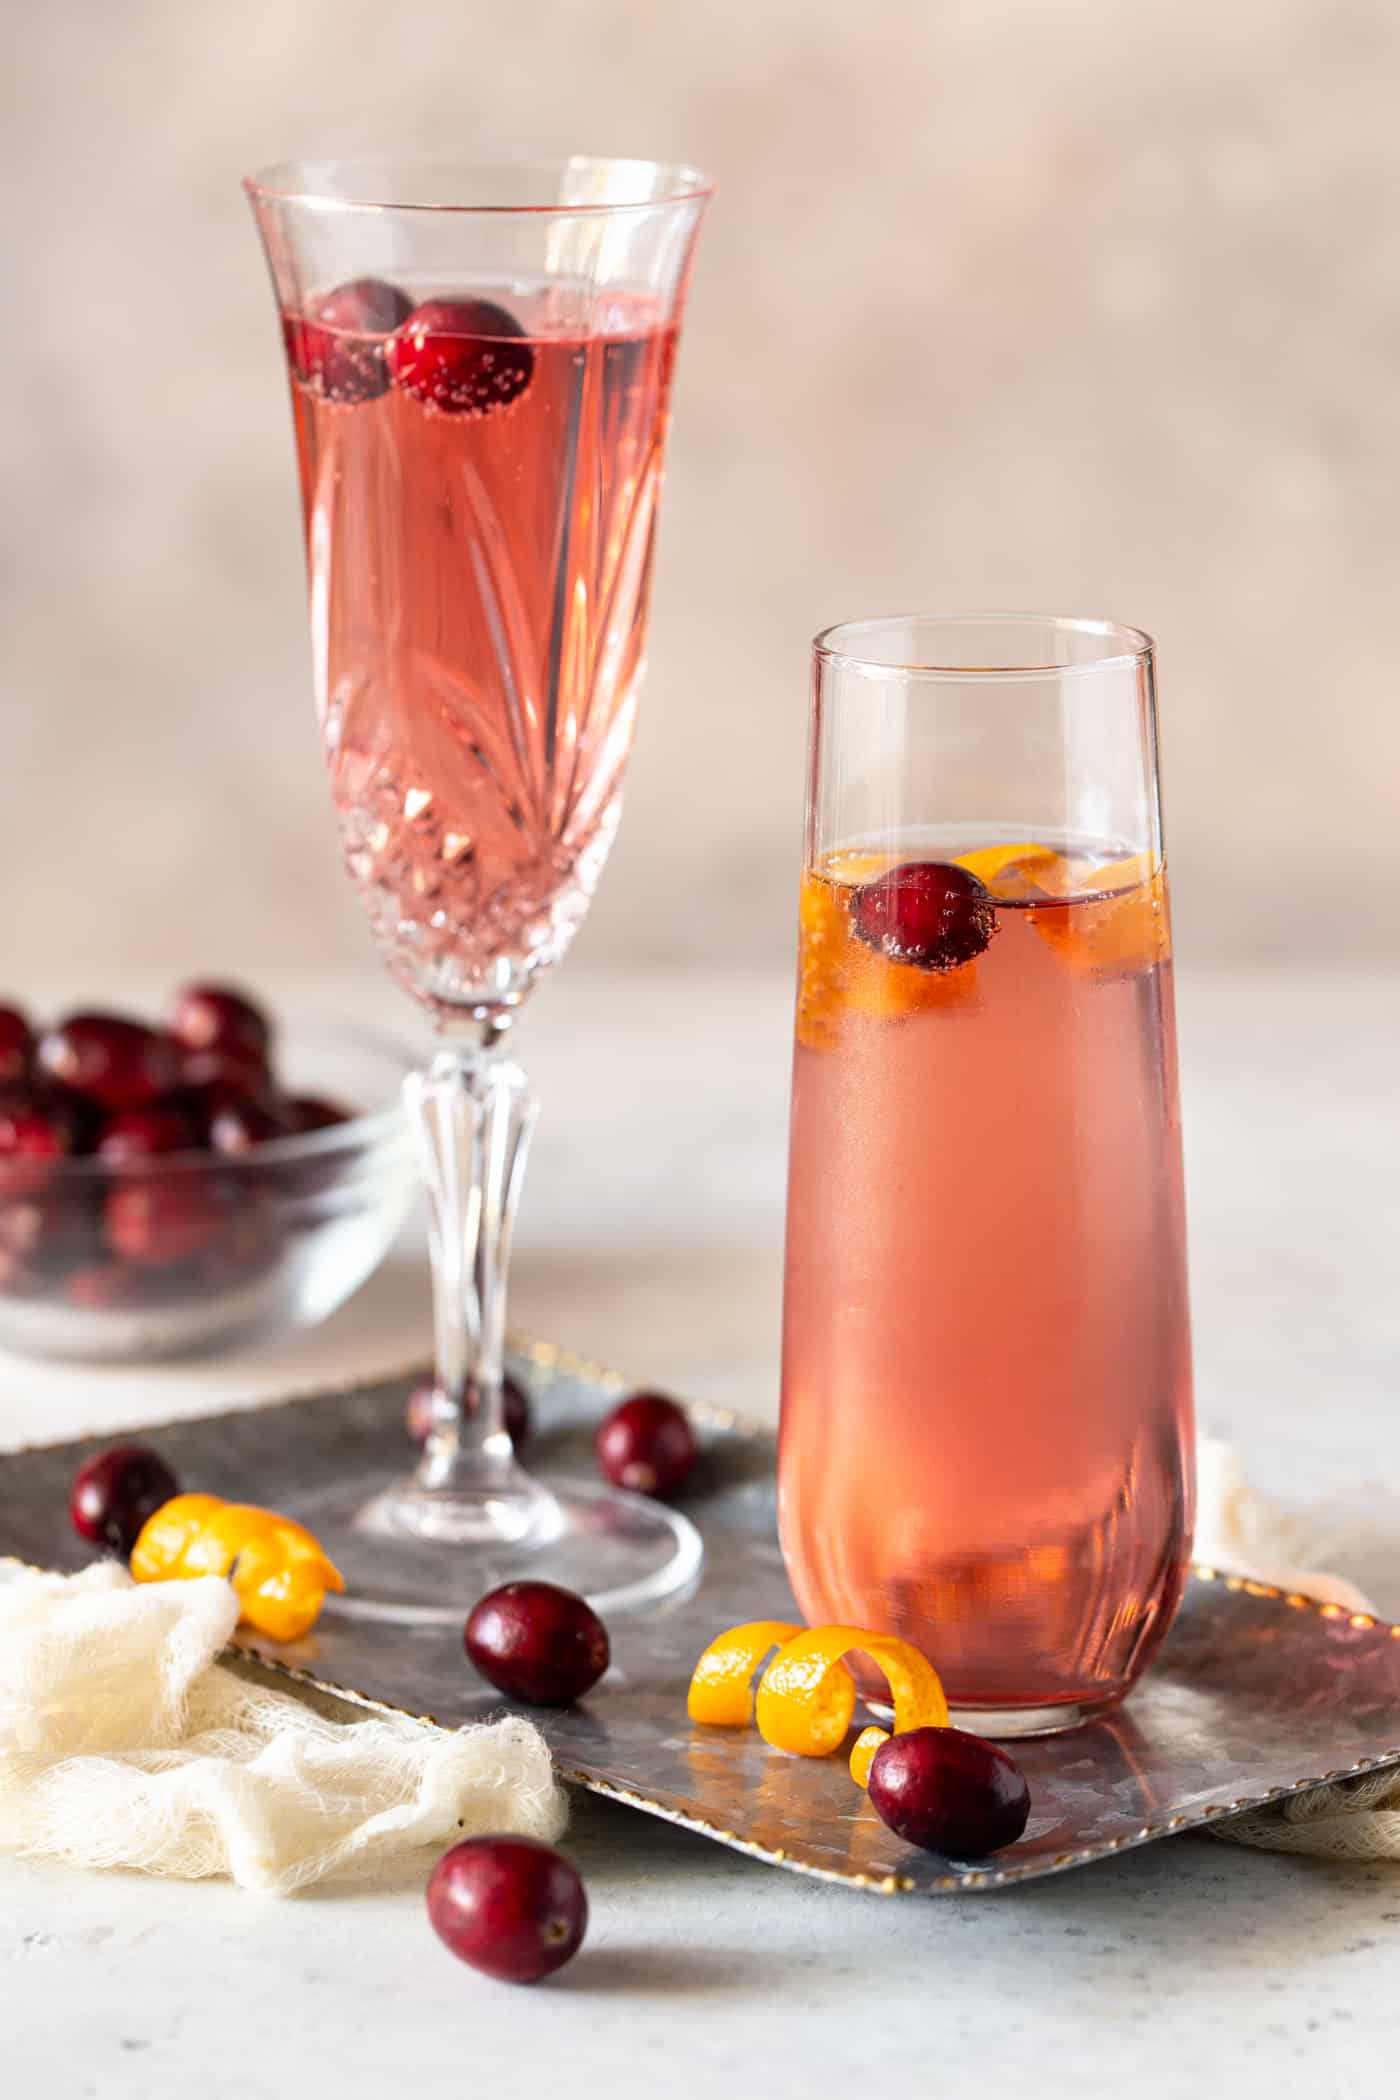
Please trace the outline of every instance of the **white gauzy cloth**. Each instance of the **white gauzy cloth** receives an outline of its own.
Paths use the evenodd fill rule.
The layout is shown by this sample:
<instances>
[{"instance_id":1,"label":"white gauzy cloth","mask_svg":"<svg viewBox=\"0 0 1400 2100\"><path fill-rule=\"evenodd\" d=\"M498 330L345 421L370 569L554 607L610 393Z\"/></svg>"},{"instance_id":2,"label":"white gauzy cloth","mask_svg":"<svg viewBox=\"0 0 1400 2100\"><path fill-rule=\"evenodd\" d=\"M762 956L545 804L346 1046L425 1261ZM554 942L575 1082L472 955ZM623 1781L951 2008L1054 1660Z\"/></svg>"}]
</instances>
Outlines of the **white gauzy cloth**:
<instances>
[{"instance_id":1,"label":"white gauzy cloth","mask_svg":"<svg viewBox=\"0 0 1400 2100\"><path fill-rule=\"evenodd\" d=\"M1197 1442L1198 1510L1192 1553L1195 1561L1363 1612L1371 1608L1365 1595L1350 1582L1311 1563L1325 1564L1337 1555L1345 1555L1352 1519L1341 1506L1283 1510L1248 1486L1234 1450L1222 1441L1202 1436Z\"/></svg>"},{"instance_id":2,"label":"white gauzy cloth","mask_svg":"<svg viewBox=\"0 0 1400 2100\"><path fill-rule=\"evenodd\" d=\"M237 1598L218 1577L140 1586L110 1562L68 1577L20 1571L0 1583L0 1849L187 1878L227 1875L244 1888L281 1896L320 1879L371 1871L396 1854L490 1831L554 1839L565 1825L564 1803L542 1736L521 1716L446 1732L397 1715L340 1721L216 1661L237 1619Z\"/></svg>"},{"instance_id":3,"label":"white gauzy cloth","mask_svg":"<svg viewBox=\"0 0 1400 2100\"><path fill-rule=\"evenodd\" d=\"M1371 1609L1366 1595L1342 1577L1307 1565L1345 1554L1355 1521L1342 1504L1295 1511L1282 1510L1248 1487L1234 1452L1226 1444L1203 1437L1198 1444L1198 1517L1193 1552L1196 1560L1362 1612ZM1273 1806L1211 1824L1212 1836L1251 1847L1340 1859L1400 1861L1400 1771L1394 1768L1315 1788Z\"/></svg>"}]
</instances>

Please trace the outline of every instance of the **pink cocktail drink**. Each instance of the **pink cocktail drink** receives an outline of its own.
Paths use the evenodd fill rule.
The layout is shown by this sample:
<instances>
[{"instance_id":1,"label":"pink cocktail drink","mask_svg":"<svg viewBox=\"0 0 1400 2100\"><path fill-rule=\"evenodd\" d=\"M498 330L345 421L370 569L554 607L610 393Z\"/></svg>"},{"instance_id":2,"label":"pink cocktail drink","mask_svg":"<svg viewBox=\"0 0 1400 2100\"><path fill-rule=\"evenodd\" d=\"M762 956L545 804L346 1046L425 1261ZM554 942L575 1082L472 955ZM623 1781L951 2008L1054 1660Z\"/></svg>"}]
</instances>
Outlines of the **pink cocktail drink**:
<instances>
[{"instance_id":1,"label":"pink cocktail drink","mask_svg":"<svg viewBox=\"0 0 1400 2100\"><path fill-rule=\"evenodd\" d=\"M1170 1621L1183 1583L1190 1528L1191 1398L1180 1147L1165 876L1149 857L1025 844L961 853L955 844L897 854L832 853L804 876L787 1252L780 1487L783 1546L797 1596L808 1619L868 1626L913 1639L935 1662L956 1711L1009 1725L1054 1726L1114 1702L1143 1669Z\"/></svg>"},{"instance_id":2,"label":"pink cocktail drink","mask_svg":"<svg viewBox=\"0 0 1400 2100\"><path fill-rule=\"evenodd\" d=\"M291 382L305 523L315 685L323 746L346 862L387 963L428 1011L438 1042L428 1067L405 1080L405 1100L428 1195L435 1363L430 1429L417 1468L367 1498L358 1460L334 1471L299 1506L347 1579L343 1609L390 1622L458 1624L487 1591L527 1577L586 1595L606 1613L646 1608L695 1580L702 1541L682 1513L585 1478L535 1478L514 1453L505 1410L506 1269L537 1100L515 1052L515 1021L535 979L562 956L587 909L616 826L641 674L672 372L693 251L712 185L692 167L570 154L547 160L479 165L417 159L284 162L247 182L273 279Z\"/></svg>"},{"instance_id":3,"label":"pink cocktail drink","mask_svg":"<svg viewBox=\"0 0 1400 2100\"><path fill-rule=\"evenodd\" d=\"M616 826L641 664L676 328L645 295L620 291L592 301L582 328L576 287L487 287L443 299L373 278L313 296L283 324L292 377L310 574L318 703L345 856L387 957L412 990L453 1008L514 1005L533 971L562 955L587 906Z\"/></svg>"}]
</instances>

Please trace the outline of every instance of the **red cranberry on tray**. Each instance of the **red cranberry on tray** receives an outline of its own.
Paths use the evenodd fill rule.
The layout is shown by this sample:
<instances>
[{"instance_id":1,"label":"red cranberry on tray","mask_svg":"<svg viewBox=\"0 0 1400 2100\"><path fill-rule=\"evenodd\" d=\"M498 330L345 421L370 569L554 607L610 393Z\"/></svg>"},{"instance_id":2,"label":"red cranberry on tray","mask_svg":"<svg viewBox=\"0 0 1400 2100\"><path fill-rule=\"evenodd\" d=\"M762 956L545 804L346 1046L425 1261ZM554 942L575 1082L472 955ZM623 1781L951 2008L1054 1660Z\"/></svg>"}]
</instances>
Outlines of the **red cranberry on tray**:
<instances>
[{"instance_id":1,"label":"red cranberry on tray","mask_svg":"<svg viewBox=\"0 0 1400 2100\"><path fill-rule=\"evenodd\" d=\"M1022 1770L999 1745L953 1727L925 1727L891 1735L876 1751L867 1779L870 1803L890 1829L910 1843L956 1858L981 1858L1014 1842L1024 1831L1030 1814L1030 1794Z\"/></svg>"},{"instance_id":2,"label":"red cranberry on tray","mask_svg":"<svg viewBox=\"0 0 1400 2100\"><path fill-rule=\"evenodd\" d=\"M139 1444L120 1444L93 1455L78 1468L72 1484L68 1513L74 1529L90 1543L102 1545L124 1557L129 1554L148 1518L179 1492L178 1481L155 1451Z\"/></svg>"},{"instance_id":3,"label":"red cranberry on tray","mask_svg":"<svg viewBox=\"0 0 1400 2100\"><path fill-rule=\"evenodd\" d=\"M565 1706L581 1698L600 1680L610 1662L610 1643L606 1628L586 1600L572 1592L547 1582L519 1581L505 1585L482 1598L466 1620L464 1643L469 1659L481 1675L509 1697L538 1706Z\"/></svg>"},{"instance_id":4,"label":"red cranberry on tray","mask_svg":"<svg viewBox=\"0 0 1400 2100\"><path fill-rule=\"evenodd\" d=\"M632 1395L611 1412L596 1432L595 1449L599 1464L609 1481L619 1488L664 1499L676 1494L689 1476L698 1455L698 1444L688 1416L678 1404L662 1394L645 1392Z\"/></svg>"},{"instance_id":5,"label":"red cranberry on tray","mask_svg":"<svg viewBox=\"0 0 1400 2100\"><path fill-rule=\"evenodd\" d=\"M508 1372L503 1379L504 1423L515 1453L519 1455L528 1444L532 1431L532 1419L528 1394ZM405 1426L410 1437L420 1446L426 1443L433 1426L436 1402L436 1387L433 1379L428 1377L419 1381L412 1390L405 1411Z\"/></svg>"}]
</instances>

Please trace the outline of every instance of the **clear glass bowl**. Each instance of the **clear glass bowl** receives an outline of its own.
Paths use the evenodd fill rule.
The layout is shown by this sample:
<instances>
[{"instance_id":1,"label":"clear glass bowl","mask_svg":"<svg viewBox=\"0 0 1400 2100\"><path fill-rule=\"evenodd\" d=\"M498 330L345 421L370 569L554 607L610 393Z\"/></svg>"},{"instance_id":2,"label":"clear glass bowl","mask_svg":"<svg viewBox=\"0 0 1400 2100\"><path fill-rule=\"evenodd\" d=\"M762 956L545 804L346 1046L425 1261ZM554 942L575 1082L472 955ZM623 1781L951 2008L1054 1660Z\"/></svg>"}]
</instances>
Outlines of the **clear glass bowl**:
<instances>
[{"instance_id":1,"label":"clear glass bowl","mask_svg":"<svg viewBox=\"0 0 1400 2100\"><path fill-rule=\"evenodd\" d=\"M388 1041L352 1028L289 1029L278 1043L278 1077L288 1093L320 1095L362 1111L343 1124L262 1145L236 1159L205 1152L172 1154L135 1165L82 1157L49 1165L39 1186L23 1172L0 1183L0 1347L32 1355L122 1363L206 1351L240 1338L317 1324L344 1302L375 1270L397 1234L417 1186L414 1146L398 1092L413 1059ZM136 1259L114 1256L108 1222L119 1191L127 1225L119 1239L141 1251Z\"/></svg>"}]
</instances>

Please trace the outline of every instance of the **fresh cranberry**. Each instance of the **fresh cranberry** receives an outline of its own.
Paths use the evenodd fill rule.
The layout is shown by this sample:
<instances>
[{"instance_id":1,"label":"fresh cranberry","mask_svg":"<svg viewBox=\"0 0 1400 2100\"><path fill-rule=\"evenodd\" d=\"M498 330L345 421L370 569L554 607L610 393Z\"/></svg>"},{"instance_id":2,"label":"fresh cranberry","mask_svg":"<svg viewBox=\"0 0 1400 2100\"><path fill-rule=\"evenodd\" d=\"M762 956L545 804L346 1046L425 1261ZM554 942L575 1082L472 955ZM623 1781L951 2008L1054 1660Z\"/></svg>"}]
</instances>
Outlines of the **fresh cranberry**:
<instances>
[{"instance_id":1,"label":"fresh cranberry","mask_svg":"<svg viewBox=\"0 0 1400 2100\"><path fill-rule=\"evenodd\" d=\"M955 1858L978 1858L1013 1843L1025 1829L1030 1809L1030 1793L1020 1768L1001 1747L957 1728L926 1727L892 1735L876 1752L868 1776L869 1798L888 1828L910 1843Z\"/></svg>"},{"instance_id":2,"label":"fresh cranberry","mask_svg":"<svg viewBox=\"0 0 1400 2100\"><path fill-rule=\"evenodd\" d=\"M23 1080L28 1076L34 1044L33 1034L26 1017L15 1007L0 1006L0 1084L6 1085Z\"/></svg>"},{"instance_id":3,"label":"fresh cranberry","mask_svg":"<svg viewBox=\"0 0 1400 2100\"><path fill-rule=\"evenodd\" d=\"M608 1667L611 1649L606 1628L588 1603L575 1593L545 1582L522 1581L508 1584L482 1597L467 1619L463 1638L469 1659L481 1675L510 1697L538 1706L565 1706L586 1695Z\"/></svg>"},{"instance_id":4,"label":"fresh cranberry","mask_svg":"<svg viewBox=\"0 0 1400 2100\"><path fill-rule=\"evenodd\" d=\"M170 1034L189 1052L218 1051L258 1060L265 1068L271 1044L271 1025L261 1008L232 986L210 983L195 983L183 987L175 997L169 1027Z\"/></svg>"},{"instance_id":5,"label":"fresh cranberry","mask_svg":"<svg viewBox=\"0 0 1400 2100\"><path fill-rule=\"evenodd\" d=\"M110 1190L104 1209L105 1242L114 1254L144 1269L165 1269L199 1257L216 1244L227 1222L227 1206L219 1189L202 1171L175 1171L159 1177L146 1172Z\"/></svg>"},{"instance_id":6,"label":"fresh cranberry","mask_svg":"<svg viewBox=\"0 0 1400 2100\"><path fill-rule=\"evenodd\" d=\"M427 1908L432 1927L453 1955L498 1980L522 1983L534 1982L563 1966L578 1950L586 1930L589 1909L583 1884L573 1865L552 1848L529 1838L501 1836L472 1838L455 1845L436 1864L427 1888Z\"/></svg>"},{"instance_id":7,"label":"fresh cranberry","mask_svg":"<svg viewBox=\"0 0 1400 2100\"><path fill-rule=\"evenodd\" d=\"M672 1400L658 1393L638 1393L619 1404L602 1423L595 1436L595 1451L602 1471L615 1486L664 1499L676 1493L690 1473L699 1453L695 1435L686 1413Z\"/></svg>"},{"instance_id":8,"label":"fresh cranberry","mask_svg":"<svg viewBox=\"0 0 1400 2100\"><path fill-rule=\"evenodd\" d=\"M986 948L995 928L995 912L987 888L969 871L952 864L921 862L900 865L869 881L855 893L853 926L860 939L894 960L930 970L947 970L972 960Z\"/></svg>"},{"instance_id":9,"label":"fresh cranberry","mask_svg":"<svg viewBox=\"0 0 1400 2100\"><path fill-rule=\"evenodd\" d=\"M97 1156L110 1161L123 1162L193 1149L199 1142L199 1132L192 1118L179 1106L168 1103L146 1108L120 1111L106 1119L96 1146Z\"/></svg>"},{"instance_id":10,"label":"fresh cranberry","mask_svg":"<svg viewBox=\"0 0 1400 2100\"><path fill-rule=\"evenodd\" d=\"M73 1528L87 1541L104 1546L124 1557L130 1553L146 1520L180 1491L174 1475L154 1451L144 1446L126 1443L93 1455L77 1469L70 1494L69 1513Z\"/></svg>"},{"instance_id":11,"label":"fresh cranberry","mask_svg":"<svg viewBox=\"0 0 1400 2100\"><path fill-rule=\"evenodd\" d=\"M516 401L528 385L533 374L534 352L515 316L494 301L479 299L431 300L415 308L387 347L386 362L397 385L412 397L447 413L485 414Z\"/></svg>"},{"instance_id":12,"label":"fresh cranberry","mask_svg":"<svg viewBox=\"0 0 1400 2100\"><path fill-rule=\"evenodd\" d=\"M220 1289L245 1285L274 1266L283 1252L284 1234L272 1202L263 1200L256 1191L247 1190L240 1193L240 1200L229 1208L220 1231L199 1258L199 1275Z\"/></svg>"},{"instance_id":13,"label":"fresh cranberry","mask_svg":"<svg viewBox=\"0 0 1400 2100\"><path fill-rule=\"evenodd\" d=\"M216 1152L231 1157L242 1157L259 1145L288 1135L287 1122L277 1106L231 1094L212 1104L207 1122L208 1140Z\"/></svg>"},{"instance_id":14,"label":"fresh cranberry","mask_svg":"<svg viewBox=\"0 0 1400 2100\"><path fill-rule=\"evenodd\" d=\"M344 404L357 404L377 397L388 388L383 339L401 325L412 311L411 301L393 285L376 278L363 278L343 284L314 302L309 317L289 317L284 323L284 337L296 377L326 398Z\"/></svg>"},{"instance_id":15,"label":"fresh cranberry","mask_svg":"<svg viewBox=\"0 0 1400 2100\"><path fill-rule=\"evenodd\" d=\"M294 1096L287 1101L285 1115L287 1126L291 1134L304 1135L345 1123L353 1119L353 1112L337 1103L320 1096Z\"/></svg>"},{"instance_id":16,"label":"fresh cranberry","mask_svg":"<svg viewBox=\"0 0 1400 2100\"><path fill-rule=\"evenodd\" d=\"M81 1150L84 1133L77 1107L56 1090L16 1085L0 1089L0 1198L34 1195L49 1182L58 1163Z\"/></svg>"},{"instance_id":17,"label":"fresh cranberry","mask_svg":"<svg viewBox=\"0 0 1400 2100\"><path fill-rule=\"evenodd\" d=\"M12 1279L21 1273L35 1279L60 1274L95 1251L98 1240L98 1218L91 1192L85 1188L53 1185L28 1195L0 1202L0 1246Z\"/></svg>"},{"instance_id":18,"label":"fresh cranberry","mask_svg":"<svg viewBox=\"0 0 1400 2100\"><path fill-rule=\"evenodd\" d=\"M130 1305L140 1294L141 1280L138 1274L121 1262L107 1260L86 1263L71 1272L63 1285L64 1295L71 1304L90 1311L115 1311Z\"/></svg>"},{"instance_id":19,"label":"fresh cranberry","mask_svg":"<svg viewBox=\"0 0 1400 2100\"><path fill-rule=\"evenodd\" d=\"M206 1050L182 1052L180 1062L180 1083L182 1090L198 1092L214 1088L234 1091L255 1099L262 1099L274 1090L274 1085L266 1057L260 1052L230 1048L215 1048Z\"/></svg>"},{"instance_id":20,"label":"fresh cranberry","mask_svg":"<svg viewBox=\"0 0 1400 2100\"><path fill-rule=\"evenodd\" d=\"M341 285L315 302L314 315L327 326L363 334L389 335L402 325L412 311L412 302L398 287L380 278L364 277Z\"/></svg>"},{"instance_id":21,"label":"fresh cranberry","mask_svg":"<svg viewBox=\"0 0 1400 2100\"><path fill-rule=\"evenodd\" d=\"M516 1454L521 1453L529 1442L532 1426L529 1396L514 1378L507 1373L503 1380L504 1423ZM405 1425L411 1438L419 1445L425 1444L433 1426L436 1391L434 1380L428 1376L414 1387L405 1410Z\"/></svg>"},{"instance_id":22,"label":"fresh cranberry","mask_svg":"<svg viewBox=\"0 0 1400 2100\"><path fill-rule=\"evenodd\" d=\"M173 1087L177 1080L179 1060L176 1048L165 1035L124 1017L98 1012L76 1013L42 1036L37 1049L37 1067L44 1076L90 1098L108 1111L148 1105Z\"/></svg>"}]
</instances>

